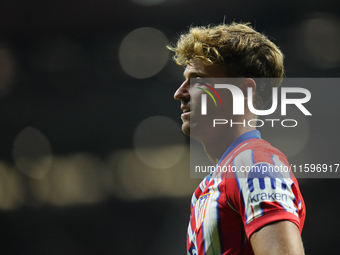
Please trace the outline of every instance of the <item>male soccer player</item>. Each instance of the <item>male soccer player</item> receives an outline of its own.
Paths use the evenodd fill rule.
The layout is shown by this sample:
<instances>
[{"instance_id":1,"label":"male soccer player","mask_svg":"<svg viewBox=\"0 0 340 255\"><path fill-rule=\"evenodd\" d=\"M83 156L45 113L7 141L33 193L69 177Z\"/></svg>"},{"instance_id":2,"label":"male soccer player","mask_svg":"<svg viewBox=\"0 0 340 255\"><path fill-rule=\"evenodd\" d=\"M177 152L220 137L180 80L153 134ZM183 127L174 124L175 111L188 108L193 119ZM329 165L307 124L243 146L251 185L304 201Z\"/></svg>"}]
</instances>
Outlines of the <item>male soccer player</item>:
<instances>
[{"instance_id":1,"label":"male soccer player","mask_svg":"<svg viewBox=\"0 0 340 255\"><path fill-rule=\"evenodd\" d=\"M188 33L182 34L175 47L168 46L175 54L174 59L178 65L185 66L184 81L175 93L174 98L181 101L182 116L182 130L186 134L201 142L208 156L217 167L233 167L238 171L225 173L213 172L204 179L194 193L191 202L191 212L187 235L187 253L192 255L215 254L235 254L278 255L282 254L299 255L304 253L300 234L305 220L305 207L297 181L291 173L267 173L263 170L273 169L274 167L289 168L287 158L278 150L262 139L258 130L249 125L217 125L213 127L212 123L203 118L200 98L210 86L202 81L206 78L238 78L236 86L241 89L244 95L244 115L234 116L232 110L232 96L228 89L218 91L224 104L223 113L226 119L247 123L251 119L258 118L248 109L247 98L248 87L252 88L252 99L255 108L260 110L271 97L272 86L278 86L283 77L283 55L276 45L264 35L254 30L247 24L233 23L229 25L225 24L203 27L192 27ZM256 82L256 78L276 78L279 82ZM261 171L248 172L240 170L253 168ZM214 109L210 108L210 114L214 114Z\"/></svg>"}]
</instances>

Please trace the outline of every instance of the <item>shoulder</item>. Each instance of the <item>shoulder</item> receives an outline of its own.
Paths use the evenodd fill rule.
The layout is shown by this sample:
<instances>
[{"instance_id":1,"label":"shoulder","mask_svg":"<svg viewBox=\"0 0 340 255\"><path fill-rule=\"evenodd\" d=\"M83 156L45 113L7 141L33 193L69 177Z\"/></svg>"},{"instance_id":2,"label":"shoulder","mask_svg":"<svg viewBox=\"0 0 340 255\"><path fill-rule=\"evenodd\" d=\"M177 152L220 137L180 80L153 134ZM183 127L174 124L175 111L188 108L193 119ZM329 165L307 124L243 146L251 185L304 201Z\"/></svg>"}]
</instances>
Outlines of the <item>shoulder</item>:
<instances>
[{"instance_id":1,"label":"shoulder","mask_svg":"<svg viewBox=\"0 0 340 255\"><path fill-rule=\"evenodd\" d=\"M263 164L263 166L268 164L270 165L277 166L282 165L289 166L288 160L284 154L278 149L274 147L266 141L262 139L254 139L245 146L235 155L233 159L233 163L236 167L245 166L250 166L259 165Z\"/></svg>"},{"instance_id":2,"label":"shoulder","mask_svg":"<svg viewBox=\"0 0 340 255\"><path fill-rule=\"evenodd\" d=\"M279 186L284 186L293 184L296 181L294 176L292 175L288 161L285 155L279 150L264 140L258 139L250 143L240 152L233 158L233 165L237 172L236 177L240 190L244 185L251 193L254 187L253 183L255 178L258 180L260 189L264 189L264 183L270 181L272 187ZM269 177L269 180L264 180L265 177Z\"/></svg>"}]
</instances>

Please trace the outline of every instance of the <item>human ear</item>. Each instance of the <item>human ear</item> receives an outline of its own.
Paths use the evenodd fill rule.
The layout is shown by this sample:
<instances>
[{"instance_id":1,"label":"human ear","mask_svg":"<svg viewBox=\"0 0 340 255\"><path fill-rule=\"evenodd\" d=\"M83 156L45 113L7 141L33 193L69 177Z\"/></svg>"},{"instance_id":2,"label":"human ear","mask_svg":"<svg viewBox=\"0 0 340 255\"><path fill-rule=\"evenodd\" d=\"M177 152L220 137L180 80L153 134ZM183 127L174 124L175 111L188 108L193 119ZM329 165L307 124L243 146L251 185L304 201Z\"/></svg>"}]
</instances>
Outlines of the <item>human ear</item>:
<instances>
[{"instance_id":1,"label":"human ear","mask_svg":"<svg viewBox=\"0 0 340 255\"><path fill-rule=\"evenodd\" d=\"M251 94L252 98L255 94L256 86L256 82L251 78L245 78L241 80L243 81L239 84L239 87L242 91L244 95L244 97L245 101L248 97L248 88L251 87L252 89L252 96Z\"/></svg>"}]
</instances>

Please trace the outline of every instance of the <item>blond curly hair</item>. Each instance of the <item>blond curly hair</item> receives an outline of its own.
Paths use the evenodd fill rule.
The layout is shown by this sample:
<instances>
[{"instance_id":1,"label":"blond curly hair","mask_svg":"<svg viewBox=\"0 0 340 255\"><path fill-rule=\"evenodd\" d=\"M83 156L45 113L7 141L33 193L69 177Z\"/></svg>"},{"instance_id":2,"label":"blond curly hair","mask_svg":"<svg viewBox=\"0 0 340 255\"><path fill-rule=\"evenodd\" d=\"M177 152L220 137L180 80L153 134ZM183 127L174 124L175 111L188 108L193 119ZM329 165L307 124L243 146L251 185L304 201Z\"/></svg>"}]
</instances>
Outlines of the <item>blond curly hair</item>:
<instances>
[{"instance_id":1,"label":"blond curly hair","mask_svg":"<svg viewBox=\"0 0 340 255\"><path fill-rule=\"evenodd\" d=\"M200 60L206 65L215 65L224 67L225 72L228 77L275 78L276 82L270 82L270 85L258 84L256 91L255 103L257 107L263 107L266 102L271 98L271 90L267 87L279 86L282 80L284 74L283 59L284 57L279 48L264 35L254 30L249 23L240 23L232 22L230 25L226 24L204 26L198 27L191 27L188 33L182 34L175 46L167 46L168 49L176 53L173 58L178 65L185 66L191 63L195 60Z\"/></svg>"}]
</instances>

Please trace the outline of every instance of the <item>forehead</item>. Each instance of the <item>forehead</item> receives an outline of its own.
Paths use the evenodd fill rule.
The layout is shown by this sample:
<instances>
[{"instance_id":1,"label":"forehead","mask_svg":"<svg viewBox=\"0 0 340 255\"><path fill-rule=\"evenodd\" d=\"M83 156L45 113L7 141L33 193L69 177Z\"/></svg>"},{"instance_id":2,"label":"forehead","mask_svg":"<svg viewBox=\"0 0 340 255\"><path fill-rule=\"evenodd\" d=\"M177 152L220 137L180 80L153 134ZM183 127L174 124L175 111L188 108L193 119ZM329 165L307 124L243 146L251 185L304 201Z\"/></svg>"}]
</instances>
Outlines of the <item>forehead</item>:
<instances>
[{"instance_id":1,"label":"forehead","mask_svg":"<svg viewBox=\"0 0 340 255\"><path fill-rule=\"evenodd\" d=\"M195 61L188 65L187 65L183 74L185 78L197 77L197 76L209 78L222 77L227 77L226 73L225 72L222 67L214 65L206 65L201 62L202 61L196 60Z\"/></svg>"}]
</instances>

